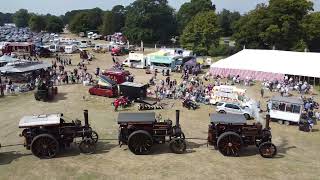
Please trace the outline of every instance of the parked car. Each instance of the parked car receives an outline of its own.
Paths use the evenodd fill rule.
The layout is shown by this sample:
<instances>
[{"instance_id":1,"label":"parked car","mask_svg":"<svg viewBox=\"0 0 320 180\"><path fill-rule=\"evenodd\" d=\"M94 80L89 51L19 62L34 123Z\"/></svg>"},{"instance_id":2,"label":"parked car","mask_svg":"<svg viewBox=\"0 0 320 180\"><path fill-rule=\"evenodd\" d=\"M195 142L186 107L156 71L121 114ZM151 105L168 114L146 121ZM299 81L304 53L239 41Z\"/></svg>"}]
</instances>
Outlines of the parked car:
<instances>
[{"instance_id":1,"label":"parked car","mask_svg":"<svg viewBox=\"0 0 320 180\"><path fill-rule=\"evenodd\" d=\"M90 94L93 95L108 97L113 97L117 96L118 93L117 86L110 87L106 86L97 85L95 86L90 88L89 91Z\"/></svg>"},{"instance_id":2,"label":"parked car","mask_svg":"<svg viewBox=\"0 0 320 180\"><path fill-rule=\"evenodd\" d=\"M217 111L219 113L223 113L240 114L244 115L247 120L253 118L253 113L251 109L247 107L243 107L239 105L234 103L229 103L221 102L217 104L216 112Z\"/></svg>"}]
</instances>

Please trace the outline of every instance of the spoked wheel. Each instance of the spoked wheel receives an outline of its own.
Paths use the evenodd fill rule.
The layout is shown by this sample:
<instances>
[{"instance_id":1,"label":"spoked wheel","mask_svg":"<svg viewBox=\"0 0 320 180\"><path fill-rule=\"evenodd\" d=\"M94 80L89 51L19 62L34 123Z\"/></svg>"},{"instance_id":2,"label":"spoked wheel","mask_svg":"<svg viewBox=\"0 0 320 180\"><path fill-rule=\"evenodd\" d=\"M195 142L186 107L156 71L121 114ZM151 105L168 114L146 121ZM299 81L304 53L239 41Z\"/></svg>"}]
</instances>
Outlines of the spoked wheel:
<instances>
[{"instance_id":1,"label":"spoked wheel","mask_svg":"<svg viewBox=\"0 0 320 180\"><path fill-rule=\"evenodd\" d=\"M40 101L40 98L39 97L35 92L34 96L37 101Z\"/></svg>"},{"instance_id":2,"label":"spoked wheel","mask_svg":"<svg viewBox=\"0 0 320 180\"><path fill-rule=\"evenodd\" d=\"M244 114L245 119L248 120L250 119L250 115L248 114Z\"/></svg>"},{"instance_id":3,"label":"spoked wheel","mask_svg":"<svg viewBox=\"0 0 320 180\"><path fill-rule=\"evenodd\" d=\"M255 143L255 144L258 149L261 143L261 140L259 139L258 141L256 138Z\"/></svg>"},{"instance_id":4,"label":"spoked wheel","mask_svg":"<svg viewBox=\"0 0 320 180\"><path fill-rule=\"evenodd\" d=\"M46 134L43 134L36 136L33 140L31 144L31 150L34 155L42 159L47 159L55 157L59 150L59 144L57 140L52 135Z\"/></svg>"},{"instance_id":5,"label":"spoked wheel","mask_svg":"<svg viewBox=\"0 0 320 180\"><path fill-rule=\"evenodd\" d=\"M99 138L98 133L96 131L92 131L90 139L91 138L94 142L95 143L97 143Z\"/></svg>"},{"instance_id":6,"label":"spoked wheel","mask_svg":"<svg viewBox=\"0 0 320 180\"><path fill-rule=\"evenodd\" d=\"M94 140L90 138L86 138L82 140L79 145L79 150L80 148L81 153L88 154L93 154L96 150L96 146Z\"/></svg>"},{"instance_id":7,"label":"spoked wheel","mask_svg":"<svg viewBox=\"0 0 320 180\"><path fill-rule=\"evenodd\" d=\"M219 138L218 137L217 145L220 152L225 156L239 156L239 154L242 144L242 140L240 136L237 133L233 132L226 132L222 134L221 134Z\"/></svg>"},{"instance_id":8,"label":"spoked wheel","mask_svg":"<svg viewBox=\"0 0 320 180\"><path fill-rule=\"evenodd\" d=\"M150 153L153 142L151 135L148 132L141 130L137 131L136 131L131 134L128 139L128 146L131 152L132 152L137 155L145 155Z\"/></svg>"},{"instance_id":9,"label":"spoked wheel","mask_svg":"<svg viewBox=\"0 0 320 180\"><path fill-rule=\"evenodd\" d=\"M262 143L259 147L259 152L262 157L266 158L270 158L274 157L277 153L277 149L275 145L273 143L269 142L266 142Z\"/></svg>"},{"instance_id":10,"label":"spoked wheel","mask_svg":"<svg viewBox=\"0 0 320 180\"><path fill-rule=\"evenodd\" d=\"M180 139L181 137L184 141L185 139L185 135L182 131L181 134Z\"/></svg>"},{"instance_id":11,"label":"spoked wheel","mask_svg":"<svg viewBox=\"0 0 320 180\"><path fill-rule=\"evenodd\" d=\"M171 151L177 154L181 154L185 152L186 150L186 143L184 139L179 138L175 138L171 140L169 146Z\"/></svg>"}]
</instances>

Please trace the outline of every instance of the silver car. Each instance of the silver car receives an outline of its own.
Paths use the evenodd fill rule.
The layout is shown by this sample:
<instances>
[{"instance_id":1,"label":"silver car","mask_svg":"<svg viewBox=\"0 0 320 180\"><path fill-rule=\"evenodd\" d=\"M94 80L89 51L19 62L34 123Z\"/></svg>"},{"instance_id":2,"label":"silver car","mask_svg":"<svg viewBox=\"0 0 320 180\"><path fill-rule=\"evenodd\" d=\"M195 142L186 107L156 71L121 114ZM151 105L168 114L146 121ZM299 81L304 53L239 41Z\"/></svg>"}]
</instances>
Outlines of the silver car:
<instances>
[{"instance_id":1,"label":"silver car","mask_svg":"<svg viewBox=\"0 0 320 180\"><path fill-rule=\"evenodd\" d=\"M243 114L247 120L253 118L253 112L247 107L243 107L239 105L234 103L229 103L221 102L217 104L216 112L217 111L219 113L224 113L239 114Z\"/></svg>"}]
</instances>

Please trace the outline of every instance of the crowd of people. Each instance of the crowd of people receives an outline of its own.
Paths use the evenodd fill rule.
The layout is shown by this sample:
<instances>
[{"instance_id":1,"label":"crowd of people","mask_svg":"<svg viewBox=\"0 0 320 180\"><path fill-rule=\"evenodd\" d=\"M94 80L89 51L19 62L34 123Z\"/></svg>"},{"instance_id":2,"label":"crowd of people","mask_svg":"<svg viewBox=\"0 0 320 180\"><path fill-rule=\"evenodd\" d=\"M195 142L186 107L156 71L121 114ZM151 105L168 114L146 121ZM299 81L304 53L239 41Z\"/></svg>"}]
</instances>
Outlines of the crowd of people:
<instances>
[{"instance_id":1,"label":"crowd of people","mask_svg":"<svg viewBox=\"0 0 320 180\"><path fill-rule=\"evenodd\" d=\"M304 94L308 94L312 93L313 89L313 86L309 84L305 81L304 82L299 80L300 79L295 79L292 77L285 76L282 82L277 80L273 81L264 81L262 82L262 86L270 90L270 92L279 92L281 96L288 96L290 95L290 91L296 91L303 95Z\"/></svg>"},{"instance_id":2,"label":"crowd of people","mask_svg":"<svg viewBox=\"0 0 320 180\"><path fill-rule=\"evenodd\" d=\"M68 71L66 70L66 66L72 66L72 62L71 58L62 58L58 55L55 60L52 61L52 67L49 71L50 75L50 80L54 85L73 84L78 83L82 83L85 85L87 85L93 82L93 76L87 71L87 67L85 63L87 61L83 60L77 64L76 68L72 69L74 70Z\"/></svg>"},{"instance_id":3,"label":"crowd of people","mask_svg":"<svg viewBox=\"0 0 320 180\"><path fill-rule=\"evenodd\" d=\"M1 86L0 91L0 96L12 94L19 92L24 92L32 90L36 88L40 82L45 82L51 85L55 85L74 84L80 83L86 85L93 84L93 77L87 70L86 61L84 60L78 63L73 70L67 70L67 66L71 67L73 66L71 58L61 57L63 56L56 55L55 59L52 62L52 67L45 70L42 70L28 74L26 79L27 83L14 83L6 74L2 76L0 82Z\"/></svg>"},{"instance_id":4,"label":"crowd of people","mask_svg":"<svg viewBox=\"0 0 320 180\"><path fill-rule=\"evenodd\" d=\"M150 90L149 93L150 95L154 95L158 100L162 100L166 98L171 99L182 99L184 100L189 99L196 102L208 104L210 99L212 88L213 90L213 85L209 84L210 85L205 85L203 79L198 76L192 75L189 77L190 76L186 69L183 74L181 78L182 78L182 82L180 83L175 79L171 79L170 74L169 76L164 72L162 75L166 78L163 80L158 79L157 83L154 83L155 86L152 93ZM153 82L155 78L156 77L153 77Z\"/></svg>"}]
</instances>

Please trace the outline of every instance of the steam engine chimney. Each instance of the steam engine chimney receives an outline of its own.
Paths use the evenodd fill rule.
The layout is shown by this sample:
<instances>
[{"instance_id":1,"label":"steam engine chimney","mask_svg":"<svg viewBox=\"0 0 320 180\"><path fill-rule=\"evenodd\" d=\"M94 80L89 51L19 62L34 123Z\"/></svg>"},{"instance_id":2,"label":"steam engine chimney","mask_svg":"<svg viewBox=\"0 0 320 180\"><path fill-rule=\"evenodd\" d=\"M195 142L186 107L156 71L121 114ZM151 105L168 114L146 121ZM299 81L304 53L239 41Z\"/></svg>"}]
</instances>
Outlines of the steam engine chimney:
<instances>
[{"instance_id":1,"label":"steam engine chimney","mask_svg":"<svg viewBox=\"0 0 320 180\"><path fill-rule=\"evenodd\" d=\"M176 126L180 126L179 120L180 110L176 110Z\"/></svg>"},{"instance_id":2,"label":"steam engine chimney","mask_svg":"<svg viewBox=\"0 0 320 180\"><path fill-rule=\"evenodd\" d=\"M270 115L271 114L267 114L266 117L266 122L265 129L270 129L270 124L269 126L270 123L270 118L271 120Z\"/></svg>"},{"instance_id":3,"label":"steam engine chimney","mask_svg":"<svg viewBox=\"0 0 320 180\"><path fill-rule=\"evenodd\" d=\"M88 110L84 110L84 116L85 126L88 127L89 126L88 117Z\"/></svg>"}]
</instances>

